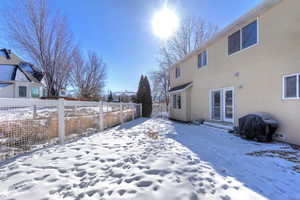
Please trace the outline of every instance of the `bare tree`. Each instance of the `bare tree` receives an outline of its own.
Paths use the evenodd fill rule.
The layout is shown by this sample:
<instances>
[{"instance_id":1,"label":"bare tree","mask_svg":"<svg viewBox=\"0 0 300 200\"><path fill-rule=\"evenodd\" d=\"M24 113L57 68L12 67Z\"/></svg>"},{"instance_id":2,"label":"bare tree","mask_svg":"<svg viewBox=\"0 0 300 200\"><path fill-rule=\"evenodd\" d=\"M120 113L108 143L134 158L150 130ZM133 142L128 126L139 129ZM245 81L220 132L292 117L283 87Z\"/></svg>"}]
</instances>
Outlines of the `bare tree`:
<instances>
[{"instance_id":1,"label":"bare tree","mask_svg":"<svg viewBox=\"0 0 300 200\"><path fill-rule=\"evenodd\" d=\"M98 56L95 52L90 51L88 54L88 60L84 61L81 54L78 48L73 55L73 60L72 64L73 68L71 78L73 86L78 92L78 96L82 98L93 99L99 99L103 90L105 86L106 72L106 66L102 58Z\"/></svg>"},{"instance_id":2,"label":"bare tree","mask_svg":"<svg viewBox=\"0 0 300 200\"><path fill-rule=\"evenodd\" d=\"M44 79L47 87L48 96L58 96L61 89L66 87L68 83L68 78L70 74L71 68L70 64L75 46L73 42L72 36L65 18L58 13L52 14L49 9L47 0L26 0L22 1L18 1L18 5L13 7L6 13L5 17L7 35L10 42L21 52L28 56L34 64L42 70L45 75Z\"/></svg>"},{"instance_id":3,"label":"bare tree","mask_svg":"<svg viewBox=\"0 0 300 200\"><path fill-rule=\"evenodd\" d=\"M199 18L188 17L182 20L181 25L173 37L168 40L161 46L158 59L158 69L151 72L150 76L153 87L153 97L157 100L164 101L167 105L169 104L168 91L170 85L169 80L169 73L168 71L169 67L184 57L189 53L195 49L199 48L202 44L213 36L218 30L217 26L207 22Z\"/></svg>"}]
</instances>

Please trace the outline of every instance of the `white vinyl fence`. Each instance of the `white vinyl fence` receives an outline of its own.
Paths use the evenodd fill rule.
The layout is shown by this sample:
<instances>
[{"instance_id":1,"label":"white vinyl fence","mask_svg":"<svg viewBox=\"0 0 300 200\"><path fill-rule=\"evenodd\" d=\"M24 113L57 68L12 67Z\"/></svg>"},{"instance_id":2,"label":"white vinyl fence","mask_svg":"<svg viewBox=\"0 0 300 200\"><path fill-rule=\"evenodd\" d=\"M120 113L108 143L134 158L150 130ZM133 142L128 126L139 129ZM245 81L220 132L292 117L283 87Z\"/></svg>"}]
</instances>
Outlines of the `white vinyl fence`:
<instances>
[{"instance_id":1,"label":"white vinyl fence","mask_svg":"<svg viewBox=\"0 0 300 200\"><path fill-rule=\"evenodd\" d=\"M9 158L44 147L49 145L58 143L63 144L67 141L86 136L140 117L142 108L141 104L125 103L92 102L84 101L69 101L61 99L57 100L23 99L0 99L0 162Z\"/></svg>"}]
</instances>

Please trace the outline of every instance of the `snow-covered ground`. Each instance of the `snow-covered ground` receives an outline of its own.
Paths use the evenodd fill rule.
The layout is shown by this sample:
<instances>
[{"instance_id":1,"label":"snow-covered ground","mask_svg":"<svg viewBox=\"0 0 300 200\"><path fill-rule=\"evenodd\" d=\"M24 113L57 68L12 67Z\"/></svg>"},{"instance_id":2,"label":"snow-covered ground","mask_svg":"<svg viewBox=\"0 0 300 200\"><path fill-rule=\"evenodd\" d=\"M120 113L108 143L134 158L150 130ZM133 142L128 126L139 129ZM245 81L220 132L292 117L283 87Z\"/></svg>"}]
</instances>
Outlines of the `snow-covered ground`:
<instances>
[{"instance_id":1,"label":"snow-covered ground","mask_svg":"<svg viewBox=\"0 0 300 200\"><path fill-rule=\"evenodd\" d=\"M243 140L236 136L215 129L193 125L182 124L160 119L139 119L107 131L83 138L75 142L60 146L51 147L19 158L9 163L0 166L0 200L17 199L23 200L46 199L70 199L83 200L87 199L140 200L179 200L218 199L225 200L236 199L241 200L254 199L295 200L300 198L300 174L295 171L300 152L293 149L288 145L278 143L272 144L263 144ZM160 134L156 140L156 132Z\"/></svg>"}]
</instances>

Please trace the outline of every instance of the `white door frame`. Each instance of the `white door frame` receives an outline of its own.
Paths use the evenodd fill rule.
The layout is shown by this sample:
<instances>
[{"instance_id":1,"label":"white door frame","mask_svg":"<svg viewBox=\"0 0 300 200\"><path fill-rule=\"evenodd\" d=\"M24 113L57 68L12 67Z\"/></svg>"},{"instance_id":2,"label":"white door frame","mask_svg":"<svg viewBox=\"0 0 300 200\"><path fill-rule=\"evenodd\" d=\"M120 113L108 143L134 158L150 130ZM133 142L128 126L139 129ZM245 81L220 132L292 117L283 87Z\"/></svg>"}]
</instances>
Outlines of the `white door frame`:
<instances>
[{"instance_id":1,"label":"white door frame","mask_svg":"<svg viewBox=\"0 0 300 200\"><path fill-rule=\"evenodd\" d=\"M222 98L223 99L222 95L223 95L222 89L212 89L210 92L210 102L209 102L211 113L210 111L210 116L211 120L220 121L222 121L222 100L223 102ZM220 92L220 119L218 120L213 118L214 112L214 100L213 93L215 92Z\"/></svg>"},{"instance_id":2,"label":"white door frame","mask_svg":"<svg viewBox=\"0 0 300 200\"><path fill-rule=\"evenodd\" d=\"M223 101L222 108L223 121L228 122L234 123L234 106L235 108L234 104L235 106L234 99L234 89L233 87L229 87L227 88L223 88L222 92L223 94L222 103ZM226 118L226 97L225 93L228 91L232 91L232 118Z\"/></svg>"},{"instance_id":3,"label":"white door frame","mask_svg":"<svg viewBox=\"0 0 300 200\"><path fill-rule=\"evenodd\" d=\"M209 101L210 119L212 120L219 121L223 121L227 122L234 123L235 113L235 96L234 87L227 87L225 88L212 89L210 90ZM215 91L220 91L221 99L221 104L220 108L221 118L220 120L213 119L214 110L213 101L214 100L213 96L213 92L217 92ZM225 114L225 92L227 91L232 91L233 98L232 101L232 111L233 115L232 119L226 119Z\"/></svg>"}]
</instances>

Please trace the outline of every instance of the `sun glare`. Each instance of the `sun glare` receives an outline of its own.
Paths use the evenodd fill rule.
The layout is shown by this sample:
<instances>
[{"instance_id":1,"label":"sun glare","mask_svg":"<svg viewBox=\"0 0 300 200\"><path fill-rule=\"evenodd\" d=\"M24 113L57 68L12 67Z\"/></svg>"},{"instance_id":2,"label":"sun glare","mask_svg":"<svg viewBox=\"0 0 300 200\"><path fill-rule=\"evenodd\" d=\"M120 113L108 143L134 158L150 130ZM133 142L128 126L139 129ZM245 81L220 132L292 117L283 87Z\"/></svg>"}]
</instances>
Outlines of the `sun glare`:
<instances>
[{"instance_id":1,"label":"sun glare","mask_svg":"<svg viewBox=\"0 0 300 200\"><path fill-rule=\"evenodd\" d=\"M179 25L179 19L175 12L169 8L165 5L163 9L155 13L152 20L152 25L153 31L155 35L162 39L167 39L172 36L177 29Z\"/></svg>"}]
</instances>

